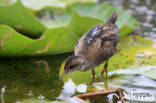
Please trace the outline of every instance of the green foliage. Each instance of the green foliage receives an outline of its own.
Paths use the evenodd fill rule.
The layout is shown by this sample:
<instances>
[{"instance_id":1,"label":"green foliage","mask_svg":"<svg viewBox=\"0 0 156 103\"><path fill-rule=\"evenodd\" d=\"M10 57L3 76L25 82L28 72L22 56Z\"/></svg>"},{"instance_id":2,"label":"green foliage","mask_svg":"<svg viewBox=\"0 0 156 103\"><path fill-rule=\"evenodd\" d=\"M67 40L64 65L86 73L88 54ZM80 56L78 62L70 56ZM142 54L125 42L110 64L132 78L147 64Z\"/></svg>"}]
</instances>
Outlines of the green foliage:
<instances>
[{"instance_id":1,"label":"green foliage","mask_svg":"<svg viewBox=\"0 0 156 103\"><path fill-rule=\"evenodd\" d=\"M7 5L1 5L0 8L0 24L3 24L11 26L13 28L19 32L28 36L35 37L39 37L46 29L46 27L42 24L28 12L19 0L16 0L18 1L13 4Z\"/></svg>"},{"instance_id":2,"label":"green foliage","mask_svg":"<svg viewBox=\"0 0 156 103\"><path fill-rule=\"evenodd\" d=\"M74 32L74 28L69 25L69 28L65 27L62 27L45 30L47 31L38 39L31 39L20 34L15 31L9 27L5 25L1 25L0 27L1 31L1 34L5 34L6 35L1 35L1 43L0 55L3 56L25 56L49 54L54 53L67 52L72 50L76 43L78 39L77 31ZM79 19L84 20L84 21L88 19L88 17L81 18L77 13L73 13L73 17L77 16L76 17L75 19ZM94 25L98 23L99 21L94 21L94 20L93 18L89 19L92 20L95 22L91 22L90 25ZM73 25L77 26L81 26L82 25L77 25L73 23ZM15 52L10 52L10 51L14 51ZM20 40L17 39L21 38L20 39ZM3 39L4 42L2 42ZM16 45L19 44L21 45ZM88 27L89 29L89 26ZM12 45L9 45L10 44Z\"/></svg>"},{"instance_id":3,"label":"green foliage","mask_svg":"<svg viewBox=\"0 0 156 103\"><path fill-rule=\"evenodd\" d=\"M3 16L0 16L0 51L0 56L27 56L44 55L60 53L72 51L76 43L80 37L96 24L103 22L111 15L114 10L117 10L119 13L119 17L117 23L120 29L120 36L122 37L126 35L130 32L134 30L136 26L136 20L129 14L122 10L115 7L113 7L106 3L99 5L92 3L82 4L84 3L77 3L72 5L68 5L65 9L56 8L52 7L46 8L40 11L36 11L32 12L40 19L38 20L29 12L27 10L22 4L19 0L18 0L13 4L5 5L1 5L0 8L0 14ZM48 12L47 15L52 12L54 17L44 20L40 16L46 17L45 13ZM48 26L54 27L52 28L46 28L42 23L46 23L51 21L53 22ZM40 36L41 37L37 39L33 39L29 37L39 37ZM12 10L12 12L9 11ZM125 14L127 15L122 15Z\"/></svg>"},{"instance_id":4,"label":"green foliage","mask_svg":"<svg viewBox=\"0 0 156 103\"><path fill-rule=\"evenodd\" d=\"M118 19L116 23L120 29L120 33L121 37L125 36L131 32L136 28L138 24L134 17L133 17L128 13L123 10L116 7L111 6L107 3L104 3L100 5L98 5L94 3L75 3L75 4L67 6L65 9L55 9L45 8L35 13L40 16L41 16L41 20L43 24L47 25L49 27L55 27L62 26L66 26L71 18L71 15L73 11L77 12L80 16L85 16L90 18L94 18L101 21L102 22L106 21L109 17L115 10L118 11ZM88 24L86 24L88 26L89 24L88 22L93 22L89 20L86 21L86 22L79 20L80 21L76 21L76 22L81 23L82 23L84 26L87 21ZM44 18L45 15L48 18ZM82 31L81 34L82 35L83 35ZM71 22L75 22L75 21L73 21ZM82 28L81 26L80 30Z\"/></svg>"}]
</instances>

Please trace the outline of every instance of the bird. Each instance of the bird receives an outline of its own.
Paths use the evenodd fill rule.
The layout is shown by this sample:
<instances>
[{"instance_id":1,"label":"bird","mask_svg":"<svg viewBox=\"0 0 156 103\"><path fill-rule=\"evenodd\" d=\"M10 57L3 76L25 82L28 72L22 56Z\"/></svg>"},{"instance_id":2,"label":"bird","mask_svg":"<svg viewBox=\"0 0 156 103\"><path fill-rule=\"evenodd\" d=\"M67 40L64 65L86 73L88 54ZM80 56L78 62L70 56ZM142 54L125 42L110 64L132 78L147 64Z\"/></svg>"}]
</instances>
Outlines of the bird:
<instances>
[{"instance_id":1,"label":"bird","mask_svg":"<svg viewBox=\"0 0 156 103\"><path fill-rule=\"evenodd\" d=\"M108 62L111 57L117 53L117 44L119 40L120 36L119 33L119 29L117 25L115 23L117 19L118 15L118 11L114 11L112 15L109 17L105 23L104 22L96 25L93 27L79 39L75 47L74 52L74 56L71 56L66 59L64 65L64 71L61 77L61 78L66 74L70 73L74 71L81 71L83 72L88 70L92 70L92 78L91 85L94 81L95 77L95 68L101 64L105 62L104 68L103 69L101 73L101 76L103 76L105 72L107 78L107 72Z\"/></svg>"}]
</instances>

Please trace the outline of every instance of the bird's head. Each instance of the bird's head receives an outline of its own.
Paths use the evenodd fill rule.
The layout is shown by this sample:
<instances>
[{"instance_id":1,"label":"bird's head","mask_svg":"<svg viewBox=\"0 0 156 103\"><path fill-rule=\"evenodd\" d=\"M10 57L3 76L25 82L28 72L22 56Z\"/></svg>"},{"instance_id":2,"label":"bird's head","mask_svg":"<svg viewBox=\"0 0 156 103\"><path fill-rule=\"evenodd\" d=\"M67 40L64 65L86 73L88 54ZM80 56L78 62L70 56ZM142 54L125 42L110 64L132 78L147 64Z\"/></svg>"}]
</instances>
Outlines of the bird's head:
<instances>
[{"instance_id":1,"label":"bird's head","mask_svg":"<svg viewBox=\"0 0 156 103\"><path fill-rule=\"evenodd\" d=\"M70 73L74 71L81 71L81 69L83 66L84 64L85 66L85 61L82 57L76 56L70 56L72 57L68 57L65 62L64 69L64 71L61 77L62 79L63 75Z\"/></svg>"}]
</instances>

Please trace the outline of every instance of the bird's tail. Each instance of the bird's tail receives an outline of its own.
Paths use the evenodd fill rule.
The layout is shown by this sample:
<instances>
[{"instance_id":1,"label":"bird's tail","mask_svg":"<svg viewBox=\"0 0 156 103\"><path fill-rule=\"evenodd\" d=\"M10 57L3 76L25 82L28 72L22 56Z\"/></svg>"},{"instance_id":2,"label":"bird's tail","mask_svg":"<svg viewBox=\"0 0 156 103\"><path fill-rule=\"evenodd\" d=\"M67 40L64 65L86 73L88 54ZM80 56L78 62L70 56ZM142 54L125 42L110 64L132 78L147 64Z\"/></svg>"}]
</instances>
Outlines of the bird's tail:
<instances>
[{"instance_id":1,"label":"bird's tail","mask_svg":"<svg viewBox=\"0 0 156 103\"><path fill-rule=\"evenodd\" d=\"M108 24L113 23L111 24L115 24L116 21L118 16L118 12L116 10L108 19L106 22Z\"/></svg>"}]
</instances>

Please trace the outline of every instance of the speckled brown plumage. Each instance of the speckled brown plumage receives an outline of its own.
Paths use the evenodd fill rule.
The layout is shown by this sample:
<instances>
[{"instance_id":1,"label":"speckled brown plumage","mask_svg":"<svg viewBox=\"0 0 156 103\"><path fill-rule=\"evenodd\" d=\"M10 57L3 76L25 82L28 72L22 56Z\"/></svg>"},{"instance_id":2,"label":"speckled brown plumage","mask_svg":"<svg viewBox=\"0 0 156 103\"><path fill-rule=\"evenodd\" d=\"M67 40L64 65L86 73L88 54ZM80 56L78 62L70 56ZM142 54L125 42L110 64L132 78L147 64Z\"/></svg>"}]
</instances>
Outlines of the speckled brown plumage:
<instances>
[{"instance_id":1,"label":"speckled brown plumage","mask_svg":"<svg viewBox=\"0 0 156 103\"><path fill-rule=\"evenodd\" d=\"M92 28L80 38L75 47L74 54L75 52L75 56L70 57L66 60L64 70L65 73L68 73L77 70L81 71L85 71L91 69L93 69L105 61L108 61L109 58L116 54L117 50L116 48L118 40L119 40L119 30L115 22L117 18L117 12L114 12L110 18L108 19L106 23L102 23L98 24ZM108 63L106 66L106 70L107 68L107 67Z\"/></svg>"},{"instance_id":2,"label":"speckled brown plumage","mask_svg":"<svg viewBox=\"0 0 156 103\"><path fill-rule=\"evenodd\" d=\"M116 46L119 38L119 34L118 27L114 24L104 24L102 23L97 25L88 32L81 38L80 39L75 48L75 56L80 56L87 60L90 64L94 64L94 68L95 67L103 62L108 59L115 54L117 50L116 51Z\"/></svg>"}]
</instances>

